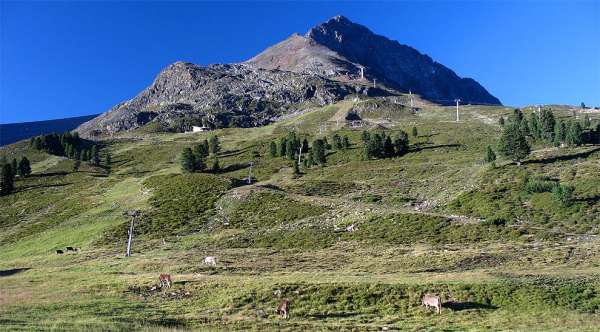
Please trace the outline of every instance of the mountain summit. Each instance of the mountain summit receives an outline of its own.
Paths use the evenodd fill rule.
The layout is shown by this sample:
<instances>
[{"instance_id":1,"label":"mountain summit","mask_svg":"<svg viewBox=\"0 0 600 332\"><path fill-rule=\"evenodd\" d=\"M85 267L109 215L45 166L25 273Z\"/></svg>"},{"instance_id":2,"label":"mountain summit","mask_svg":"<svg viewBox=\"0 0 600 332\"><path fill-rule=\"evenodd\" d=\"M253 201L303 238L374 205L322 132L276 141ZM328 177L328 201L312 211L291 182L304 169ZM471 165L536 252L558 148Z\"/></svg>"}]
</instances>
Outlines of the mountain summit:
<instances>
[{"instance_id":1,"label":"mountain summit","mask_svg":"<svg viewBox=\"0 0 600 332\"><path fill-rule=\"evenodd\" d=\"M265 69L275 69L320 75L343 80L361 78L361 69L365 80L380 82L391 88L404 92L412 91L431 101L447 105L459 97L464 103L483 104L494 104L501 105L500 101L473 79L459 77L453 71L413 48L374 33L364 26L353 22L343 16L337 16L312 28L303 36L296 34L264 51L246 62Z\"/></svg>"},{"instance_id":2,"label":"mountain summit","mask_svg":"<svg viewBox=\"0 0 600 332\"><path fill-rule=\"evenodd\" d=\"M201 124L212 128L260 126L311 105L324 105L334 103L350 95L359 94L369 96L396 95L410 90L431 101L442 104L453 103L455 98L460 98L464 103L481 104L500 104L499 100L490 94L474 80L457 76L454 72L412 48L373 33L366 27L352 22L343 16L337 16L311 29L303 36L296 34L264 51L246 62L235 64L217 64L204 67L185 62L177 62L162 70L152 84L131 100L120 103L104 114L81 125L77 130L84 136L104 135L138 128L151 123L151 130L162 131L182 131Z\"/></svg>"}]
</instances>

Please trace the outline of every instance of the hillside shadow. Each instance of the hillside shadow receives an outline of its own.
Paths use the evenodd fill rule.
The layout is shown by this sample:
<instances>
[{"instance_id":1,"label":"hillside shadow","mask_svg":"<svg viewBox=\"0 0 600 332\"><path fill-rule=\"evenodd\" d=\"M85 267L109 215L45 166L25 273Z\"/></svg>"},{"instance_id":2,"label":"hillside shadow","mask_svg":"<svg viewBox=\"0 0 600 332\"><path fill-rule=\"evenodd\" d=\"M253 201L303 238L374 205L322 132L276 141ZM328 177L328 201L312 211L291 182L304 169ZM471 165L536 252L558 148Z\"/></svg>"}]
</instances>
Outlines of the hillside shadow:
<instances>
[{"instance_id":1,"label":"hillside shadow","mask_svg":"<svg viewBox=\"0 0 600 332\"><path fill-rule=\"evenodd\" d=\"M468 301L464 302L449 301L442 304L442 307L445 308L455 311L472 310L476 309L489 310L493 310L498 309L498 307L493 305L486 304Z\"/></svg>"},{"instance_id":2,"label":"hillside shadow","mask_svg":"<svg viewBox=\"0 0 600 332\"><path fill-rule=\"evenodd\" d=\"M62 187L74 184L69 182L70 183L50 184L44 184L25 186L17 188L18 191L21 192L29 191L37 189L47 188Z\"/></svg>"},{"instance_id":3,"label":"hillside shadow","mask_svg":"<svg viewBox=\"0 0 600 332\"><path fill-rule=\"evenodd\" d=\"M70 173L65 171L64 171L60 171L58 172L40 173L36 174L32 174L27 177L43 177L60 176L64 176Z\"/></svg>"},{"instance_id":4,"label":"hillside shadow","mask_svg":"<svg viewBox=\"0 0 600 332\"><path fill-rule=\"evenodd\" d=\"M31 269L32 268L17 268L13 269L5 270L0 270L0 277L5 277L24 272Z\"/></svg>"},{"instance_id":5,"label":"hillside shadow","mask_svg":"<svg viewBox=\"0 0 600 332\"><path fill-rule=\"evenodd\" d=\"M318 319L339 318L343 318L356 316L358 315L357 313L345 312L335 312L331 313L327 313L309 314L305 316L308 317Z\"/></svg>"},{"instance_id":6,"label":"hillside shadow","mask_svg":"<svg viewBox=\"0 0 600 332\"><path fill-rule=\"evenodd\" d=\"M256 147L256 145L250 145L252 146L245 147L245 148L229 150L218 153L218 156L221 157L227 157L236 156L248 151L249 150Z\"/></svg>"},{"instance_id":7,"label":"hillside shadow","mask_svg":"<svg viewBox=\"0 0 600 332\"><path fill-rule=\"evenodd\" d=\"M419 151L435 149L440 148L458 148L462 146L461 144L440 144L438 145L426 145L424 146L418 145L409 150L409 152L419 152Z\"/></svg>"},{"instance_id":8,"label":"hillside shadow","mask_svg":"<svg viewBox=\"0 0 600 332\"><path fill-rule=\"evenodd\" d=\"M222 173L232 172L235 171L245 169L249 167L248 163L234 163L236 164L231 164L224 167L219 171Z\"/></svg>"},{"instance_id":9,"label":"hillside shadow","mask_svg":"<svg viewBox=\"0 0 600 332\"><path fill-rule=\"evenodd\" d=\"M566 155L562 155L545 158L541 159L529 160L523 161L522 164L548 164L553 163L559 161L567 161L582 158L587 158L592 154L596 152L600 151L600 147L597 147L590 150L578 153Z\"/></svg>"}]
</instances>

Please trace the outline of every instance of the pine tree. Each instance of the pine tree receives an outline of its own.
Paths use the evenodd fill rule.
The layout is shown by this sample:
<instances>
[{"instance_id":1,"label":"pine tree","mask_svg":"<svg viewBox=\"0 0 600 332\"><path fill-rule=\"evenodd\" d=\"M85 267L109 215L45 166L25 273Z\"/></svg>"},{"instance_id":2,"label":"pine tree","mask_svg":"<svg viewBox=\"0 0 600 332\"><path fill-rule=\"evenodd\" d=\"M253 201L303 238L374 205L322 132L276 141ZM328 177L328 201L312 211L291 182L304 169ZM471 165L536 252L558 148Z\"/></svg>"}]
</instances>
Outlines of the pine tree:
<instances>
[{"instance_id":1,"label":"pine tree","mask_svg":"<svg viewBox=\"0 0 600 332\"><path fill-rule=\"evenodd\" d=\"M96 147L96 145L93 145L91 149L90 158L92 164L95 165L99 165L100 161L100 159L98 151Z\"/></svg>"},{"instance_id":2,"label":"pine tree","mask_svg":"<svg viewBox=\"0 0 600 332\"><path fill-rule=\"evenodd\" d=\"M204 159L209 156L209 151L204 144L198 144L194 146L193 151L194 154L196 158Z\"/></svg>"},{"instance_id":3,"label":"pine tree","mask_svg":"<svg viewBox=\"0 0 600 332\"><path fill-rule=\"evenodd\" d=\"M26 157L22 157L22 158L19 163L18 167L17 172L19 175L20 176L25 177L31 174L31 166L29 161Z\"/></svg>"},{"instance_id":4,"label":"pine tree","mask_svg":"<svg viewBox=\"0 0 600 332\"><path fill-rule=\"evenodd\" d=\"M277 156L277 146L275 142L273 141L271 141L270 144L270 157L272 158Z\"/></svg>"},{"instance_id":5,"label":"pine tree","mask_svg":"<svg viewBox=\"0 0 600 332\"><path fill-rule=\"evenodd\" d=\"M211 170L214 172L219 172L220 170L220 166L218 157L215 156L213 159Z\"/></svg>"},{"instance_id":6,"label":"pine tree","mask_svg":"<svg viewBox=\"0 0 600 332\"><path fill-rule=\"evenodd\" d=\"M343 145L342 139L340 135L337 133L336 133L332 136L333 144L334 148L337 150L342 150L344 146Z\"/></svg>"},{"instance_id":7,"label":"pine tree","mask_svg":"<svg viewBox=\"0 0 600 332\"><path fill-rule=\"evenodd\" d=\"M209 150L210 154L218 154L221 148L220 147L220 143L218 137L215 135L214 135L210 137L209 144Z\"/></svg>"},{"instance_id":8,"label":"pine tree","mask_svg":"<svg viewBox=\"0 0 600 332\"><path fill-rule=\"evenodd\" d=\"M10 164L4 164L1 169L0 172L0 195L7 195L11 193L14 189L14 175Z\"/></svg>"},{"instance_id":9,"label":"pine tree","mask_svg":"<svg viewBox=\"0 0 600 332\"><path fill-rule=\"evenodd\" d=\"M520 164L520 161L528 156L530 152L530 147L518 123L512 122L505 126L498 145L498 150L500 154Z\"/></svg>"},{"instance_id":10,"label":"pine tree","mask_svg":"<svg viewBox=\"0 0 600 332\"><path fill-rule=\"evenodd\" d=\"M306 153L307 152L309 151L309 144L307 138L304 138L303 142L302 143L302 151Z\"/></svg>"},{"instance_id":11,"label":"pine tree","mask_svg":"<svg viewBox=\"0 0 600 332\"><path fill-rule=\"evenodd\" d=\"M394 157L395 153L395 149L390 136L387 136L383 144L383 153L386 158L390 158Z\"/></svg>"},{"instance_id":12,"label":"pine tree","mask_svg":"<svg viewBox=\"0 0 600 332\"><path fill-rule=\"evenodd\" d=\"M490 145L488 145L486 149L485 160L485 162L490 163L495 161L496 159L496 155L492 149Z\"/></svg>"},{"instance_id":13,"label":"pine tree","mask_svg":"<svg viewBox=\"0 0 600 332\"><path fill-rule=\"evenodd\" d=\"M18 163L15 157L14 159L13 157L11 165L11 169L13 173L13 176L17 174L16 173L18 168Z\"/></svg>"},{"instance_id":14,"label":"pine tree","mask_svg":"<svg viewBox=\"0 0 600 332\"><path fill-rule=\"evenodd\" d=\"M312 151L308 154L308 158L304 160L307 162L307 167L311 167L316 164L315 163Z\"/></svg>"},{"instance_id":15,"label":"pine tree","mask_svg":"<svg viewBox=\"0 0 600 332\"><path fill-rule=\"evenodd\" d=\"M36 136L34 140L33 147L37 150L41 150L42 148L42 144L41 139L38 135L37 138Z\"/></svg>"},{"instance_id":16,"label":"pine tree","mask_svg":"<svg viewBox=\"0 0 600 332\"><path fill-rule=\"evenodd\" d=\"M181 157L181 166L183 171L189 173L193 172L194 171L196 167L196 163L194 155L191 149L191 148L188 147L183 150Z\"/></svg>"},{"instance_id":17,"label":"pine tree","mask_svg":"<svg viewBox=\"0 0 600 332\"><path fill-rule=\"evenodd\" d=\"M351 147L351 143L349 138L346 134L343 138L343 148L345 149L349 149Z\"/></svg>"},{"instance_id":18,"label":"pine tree","mask_svg":"<svg viewBox=\"0 0 600 332\"><path fill-rule=\"evenodd\" d=\"M295 158L293 161L293 169L294 175L300 175L300 171L299 167L298 162Z\"/></svg>"},{"instance_id":19,"label":"pine tree","mask_svg":"<svg viewBox=\"0 0 600 332\"><path fill-rule=\"evenodd\" d=\"M408 152L409 141L407 132L401 131L400 131L394 140L395 155L398 156L402 156Z\"/></svg>"},{"instance_id":20,"label":"pine tree","mask_svg":"<svg viewBox=\"0 0 600 332\"><path fill-rule=\"evenodd\" d=\"M202 143L203 147L203 151L206 151L206 156L208 156L210 150L209 147L209 143L207 139L203 139L205 140Z\"/></svg>"},{"instance_id":21,"label":"pine tree","mask_svg":"<svg viewBox=\"0 0 600 332\"><path fill-rule=\"evenodd\" d=\"M286 157L291 160L294 160L296 154L294 140L292 139L288 139L286 142Z\"/></svg>"},{"instance_id":22,"label":"pine tree","mask_svg":"<svg viewBox=\"0 0 600 332\"><path fill-rule=\"evenodd\" d=\"M565 141L566 137L566 126L564 122L565 121L560 120L556 123L555 128L554 141L554 145L558 147L559 146Z\"/></svg>"},{"instance_id":23,"label":"pine tree","mask_svg":"<svg viewBox=\"0 0 600 332\"><path fill-rule=\"evenodd\" d=\"M499 124L500 126L504 126L505 125L505 121L503 116L500 116L499 120Z\"/></svg>"},{"instance_id":24,"label":"pine tree","mask_svg":"<svg viewBox=\"0 0 600 332\"><path fill-rule=\"evenodd\" d=\"M73 168L73 172L77 172L79 170L81 163L81 161L77 159L74 161Z\"/></svg>"},{"instance_id":25,"label":"pine tree","mask_svg":"<svg viewBox=\"0 0 600 332\"><path fill-rule=\"evenodd\" d=\"M548 142L552 142L554 138L554 134L556 122L554 116L552 112L548 110L542 109L540 115L539 123L540 137Z\"/></svg>"},{"instance_id":26,"label":"pine tree","mask_svg":"<svg viewBox=\"0 0 600 332\"><path fill-rule=\"evenodd\" d=\"M285 137L283 137L280 139L279 146L279 156L283 158L284 157L286 156L287 140Z\"/></svg>"},{"instance_id":27,"label":"pine tree","mask_svg":"<svg viewBox=\"0 0 600 332\"><path fill-rule=\"evenodd\" d=\"M418 131L416 127L412 127L412 135L413 137L417 137L418 135Z\"/></svg>"},{"instance_id":28,"label":"pine tree","mask_svg":"<svg viewBox=\"0 0 600 332\"><path fill-rule=\"evenodd\" d=\"M366 130L362 132L361 136L361 140L365 143L369 141L370 139L370 133Z\"/></svg>"},{"instance_id":29,"label":"pine tree","mask_svg":"<svg viewBox=\"0 0 600 332\"><path fill-rule=\"evenodd\" d=\"M326 154L325 143L323 139L318 139L313 142L312 149L313 161L318 164L323 165L326 163Z\"/></svg>"},{"instance_id":30,"label":"pine tree","mask_svg":"<svg viewBox=\"0 0 600 332\"><path fill-rule=\"evenodd\" d=\"M110 167L112 162L111 154L108 151L105 156L105 161L106 167Z\"/></svg>"},{"instance_id":31,"label":"pine tree","mask_svg":"<svg viewBox=\"0 0 600 332\"><path fill-rule=\"evenodd\" d=\"M566 143L570 146L578 146L582 144L583 142L583 131L581 125L576 121L570 121L568 126L567 128L566 139Z\"/></svg>"}]
</instances>

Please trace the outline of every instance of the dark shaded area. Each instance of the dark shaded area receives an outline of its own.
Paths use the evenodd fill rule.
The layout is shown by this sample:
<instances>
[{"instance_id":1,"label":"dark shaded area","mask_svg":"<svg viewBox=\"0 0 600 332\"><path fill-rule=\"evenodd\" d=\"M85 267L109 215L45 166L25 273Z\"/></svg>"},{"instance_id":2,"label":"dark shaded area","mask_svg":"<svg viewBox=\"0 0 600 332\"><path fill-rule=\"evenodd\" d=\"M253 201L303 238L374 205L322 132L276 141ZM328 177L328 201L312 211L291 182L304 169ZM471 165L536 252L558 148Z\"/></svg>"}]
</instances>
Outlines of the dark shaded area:
<instances>
[{"instance_id":1,"label":"dark shaded area","mask_svg":"<svg viewBox=\"0 0 600 332\"><path fill-rule=\"evenodd\" d=\"M597 147L590 150L578 153L566 155L560 155L542 159L528 160L521 162L524 164L534 164L538 163L543 164L548 164L553 163L559 161L567 161L582 158L587 158L592 154L596 152L600 151L600 147Z\"/></svg>"},{"instance_id":2,"label":"dark shaded area","mask_svg":"<svg viewBox=\"0 0 600 332\"><path fill-rule=\"evenodd\" d=\"M72 130L76 128L81 124L98 116L98 114L91 115L62 119L41 121L6 124L0 124L0 146L7 145L21 140L40 135L47 134L54 132L63 132Z\"/></svg>"},{"instance_id":3,"label":"dark shaded area","mask_svg":"<svg viewBox=\"0 0 600 332\"><path fill-rule=\"evenodd\" d=\"M331 313L325 313L311 314L304 316L307 317L318 319L337 318L341 318L357 316L358 315L357 313L345 312L335 312ZM292 315L293 313L293 307L292 309Z\"/></svg>"},{"instance_id":4,"label":"dark shaded area","mask_svg":"<svg viewBox=\"0 0 600 332\"><path fill-rule=\"evenodd\" d=\"M481 303L467 301L465 302L461 302L449 301L442 304L442 308L445 309L449 309L453 311L471 310L474 309L493 310L498 309L498 307L493 305Z\"/></svg>"},{"instance_id":5,"label":"dark shaded area","mask_svg":"<svg viewBox=\"0 0 600 332\"><path fill-rule=\"evenodd\" d=\"M236 164L231 164L226 166L221 169L221 172L224 173L231 172L247 168L249 167L249 164L247 163L234 163Z\"/></svg>"},{"instance_id":6,"label":"dark shaded area","mask_svg":"<svg viewBox=\"0 0 600 332\"><path fill-rule=\"evenodd\" d=\"M13 269L5 270L0 270L0 277L4 277L9 276L30 270L32 268L17 268Z\"/></svg>"},{"instance_id":7,"label":"dark shaded area","mask_svg":"<svg viewBox=\"0 0 600 332\"><path fill-rule=\"evenodd\" d=\"M57 184L42 184L26 186L21 187L17 188L19 192L23 192L32 190L37 189L47 188L60 187L67 186L72 184L74 183L61 183Z\"/></svg>"},{"instance_id":8,"label":"dark shaded area","mask_svg":"<svg viewBox=\"0 0 600 332\"><path fill-rule=\"evenodd\" d=\"M58 172L42 173L32 174L27 177L43 177L60 176L64 176L69 174L70 173L63 171Z\"/></svg>"},{"instance_id":9,"label":"dark shaded area","mask_svg":"<svg viewBox=\"0 0 600 332\"><path fill-rule=\"evenodd\" d=\"M420 146L416 146L410 149L409 152L418 152L423 150L427 150L439 148L458 148L462 146L461 144L442 144L438 145Z\"/></svg>"}]
</instances>

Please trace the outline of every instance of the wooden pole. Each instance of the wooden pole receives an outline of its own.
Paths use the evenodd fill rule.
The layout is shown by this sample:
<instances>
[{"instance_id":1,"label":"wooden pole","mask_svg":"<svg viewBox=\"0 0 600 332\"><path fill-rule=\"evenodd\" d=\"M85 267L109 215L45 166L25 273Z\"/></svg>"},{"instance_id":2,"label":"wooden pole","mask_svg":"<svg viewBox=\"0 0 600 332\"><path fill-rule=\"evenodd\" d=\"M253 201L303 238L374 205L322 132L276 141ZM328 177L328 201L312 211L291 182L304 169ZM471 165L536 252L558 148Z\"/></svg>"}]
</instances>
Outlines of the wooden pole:
<instances>
[{"instance_id":1,"label":"wooden pole","mask_svg":"<svg viewBox=\"0 0 600 332\"><path fill-rule=\"evenodd\" d=\"M129 257L131 256L131 247L133 236L134 224L135 216L132 216L131 222L130 225L128 239L126 255L124 256Z\"/></svg>"}]
</instances>

